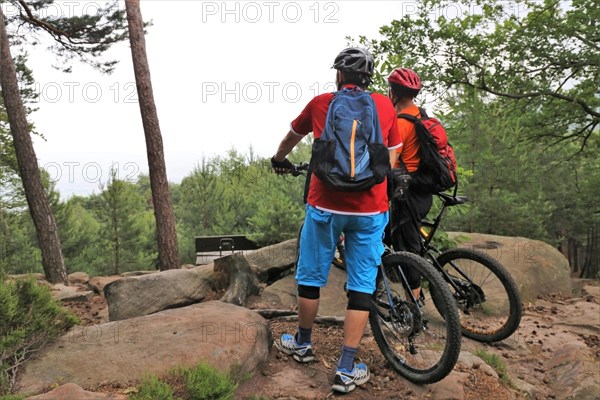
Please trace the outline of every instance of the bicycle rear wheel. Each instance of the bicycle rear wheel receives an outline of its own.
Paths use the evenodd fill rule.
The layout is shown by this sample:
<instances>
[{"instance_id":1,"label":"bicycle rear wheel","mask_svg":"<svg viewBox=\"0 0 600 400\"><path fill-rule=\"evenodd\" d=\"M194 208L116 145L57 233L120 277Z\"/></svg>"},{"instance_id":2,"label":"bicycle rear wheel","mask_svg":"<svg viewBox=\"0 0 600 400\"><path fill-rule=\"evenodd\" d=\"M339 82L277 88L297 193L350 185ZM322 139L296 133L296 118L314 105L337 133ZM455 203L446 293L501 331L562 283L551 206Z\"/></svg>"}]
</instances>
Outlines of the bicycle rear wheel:
<instances>
[{"instance_id":1,"label":"bicycle rear wheel","mask_svg":"<svg viewBox=\"0 0 600 400\"><path fill-rule=\"evenodd\" d=\"M460 322L463 335L477 341L489 343L502 340L513 334L519 326L522 315L522 306L519 292L513 279L509 273L498 261L484 253L475 250L463 248L454 248L439 255L436 260L437 266L444 269L446 273L445 278L453 281L447 283L457 302L460 314Z\"/></svg>"},{"instance_id":2,"label":"bicycle rear wheel","mask_svg":"<svg viewBox=\"0 0 600 400\"><path fill-rule=\"evenodd\" d=\"M452 371L460 353L461 335L456 304L443 279L433 267L423 259L411 253L400 252L391 254L383 258L382 267L387 278L383 277L380 270L376 290L373 297L373 308L369 316L370 325L376 342L386 359L395 371L407 379L418 384L426 384L436 382L444 378ZM406 268L416 268L422 276L422 294L416 303L407 294L409 289L402 271Z\"/></svg>"}]
</instances>

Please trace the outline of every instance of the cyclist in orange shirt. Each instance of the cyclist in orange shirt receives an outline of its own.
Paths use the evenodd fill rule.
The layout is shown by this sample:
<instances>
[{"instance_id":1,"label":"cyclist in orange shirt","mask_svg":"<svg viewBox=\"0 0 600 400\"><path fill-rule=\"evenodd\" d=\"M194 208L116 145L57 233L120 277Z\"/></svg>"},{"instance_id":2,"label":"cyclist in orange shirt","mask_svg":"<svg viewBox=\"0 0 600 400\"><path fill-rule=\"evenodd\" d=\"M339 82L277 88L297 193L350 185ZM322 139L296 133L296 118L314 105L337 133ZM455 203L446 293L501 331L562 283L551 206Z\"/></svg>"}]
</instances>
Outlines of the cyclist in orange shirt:
<instances>
[{"instance_id":1,"label":"cyclist in orange shirt","mask_svg":"<svg viewBox=\"0 0 600 400\"><path fill-rule=\"evenodd\" d=\"M391 241L395 250L402 250L420 254L420 238L419 234L420 222L428 213L432 205L433 194L421 191L409 186L402 198L393 198L393 212L390 220L391 232ZM421 118L418 106L414 103L414 99L419 93L422 87L420 78L413 70L406 68L397 68L388 77L389 88L388 95L394 105L397 114L409 114ZM409 173L415 172L419 167L420 160L419 155L419 143L413 123L403 118L398 118L397 122L398 130L403 142L403 146L397 149L398 158L393 168L403 168ZM405 271L411 288L417 299L420 294L420 276L411 270Z\"/></svg>"}]
</instances>

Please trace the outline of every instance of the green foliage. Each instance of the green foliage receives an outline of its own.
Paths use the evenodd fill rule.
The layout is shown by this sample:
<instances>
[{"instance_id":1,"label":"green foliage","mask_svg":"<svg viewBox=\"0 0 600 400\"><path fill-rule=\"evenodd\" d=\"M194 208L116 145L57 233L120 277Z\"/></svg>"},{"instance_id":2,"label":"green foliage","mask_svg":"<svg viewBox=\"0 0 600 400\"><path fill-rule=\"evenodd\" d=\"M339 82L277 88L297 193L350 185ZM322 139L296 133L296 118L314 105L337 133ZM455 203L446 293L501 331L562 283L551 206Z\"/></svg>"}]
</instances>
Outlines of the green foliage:
<instances>
[{"instance_id":1,"label":"green foliage","mask_svg":"<svg viewBox=\"0 0 600 400\"><path fill-rule=\"evenodd\" d=\"M523 128L537 127L540 121L534 114L543 115L544 132L530 132L524 128L522 135L534 138L543 138L549 142L574 141L584 147L590 137L598 134L600 98L597 94L600 86L600 54L597 43L597 22L600 18L600 9L594 1L574 0L569 2L526 0L499 2L494 0L468 1L429 0L421 3L416 10L380 29L383 40L360 39L362 43L371 47L379 60L378 67L381 78L399 65L414 68L422 78L429 94L442 100L454 99L464 87L476 88L493 96L509 100L504 105L506 112L513 114L525 109L532 116L521 121Z\"/></svg>"},{"instance_id":2,"label":"green foliage","mask_svg":"<svg viewBox=\"0 0 600 400\"><path fill-rule=\"evenodd\" d=\"M488 100L478 90L468 90L449 104L453 112L444 115L444 121L456 151L458 163L469 170L470 176L461 183L461 192L470 198L468 205L452 208L467 212L452 215L447 219L450 229L513 236L522 236L546 241L556 245L565 237L572 237L581 243L585 241L590 221L594 221L595 199L597 199L600 162L595 155L599 149L598 140L591 140L588 145L590 152L574 157L578 147L576 143L560 146L548 147L524 140L520 132L523 128L521 123L524 118L531 118L530 113L515 114L506 111L505 100ZM545 129L541 126L536 129Z\"/></svg>"},{"instance_id":3,"label":"green foliage","mask_svg":"<svg viewBox=\"0 0 600 400\"><path fill-rule=\"evenodd\" d=\"M67 72L71 72L71 66L65 62L77 58L82 61L101 71L109 73L114 69L117 61L101 61L104 52L117 42L127 39L127 23L124 8L119 7L119 1L113 0L95 6L91 14L71 13L56 13L55 0L27 1L9 0L14 9L18 11L5 16L7 21L7 30L11 33L11 27L20 27L16 34L11 35L11 45L39 45L39 34L43 32L48 33L54 41L50 48L57 56L62 61L59 68Z\"/></svg>"},{"instance_id":4,"label":"green foliage","mask_svg":"<svg viewBox=\"0 0 600 400\"><path fill-rule=\"evenodd\" d=\"M180 369L176 374L183 377L188 395L190 400L224 400L233 399L238 385L229 375L220 372L205 364L199 364L198 366L188 369Z\"/></svg>"},{"instance_id":5,"label":"green foliage","mask_svg":"<svg viewBox=\"0 0 600 400\"><path fill-rule=\"evenodd\" d=\"M177 367L170 372L169 376L162 380L152 375L147 376L143 378L137 387L135 393L129 396L130 400L181 400L181 398L175 396L175 392L168 382L176 381L177 386L182 380L185 393L185 399L192 400L222 400L233 399L238 385L230 374L223 373L204 363L191 368L183 367Z\"/></svg>"},{"instance_id":6,"label":"green foliage","mask_svg":"<svg viewBox=\"0 0 600 400\"><path fill-rule=\"evenodd\" d=\"M494 353L486 351L485 349L476 349L475 355L482 359L487 364L491 366L498 374L500 381L506 385L511 385L511 381L505 361L501 357Z\"/></svg>"},{"instance_id":7,"label":"green foliage","mask_svg":"<svg viewBox=\"0 0 600 400\"><path fill-rule=\"evenodd\" d=\"M1 280L0 285L0 332L0 394L8 394L12 388L19 364L22 360L41 348L44 344L60 335L72 326L78 323L78 319L60 306L58 302L52 298L50 291L46 286L37 284L33 278L12 282Z\"/></svg>"},{"instance_id":8,"label":"green foliage","mask_svg":"<svg viewBox=\"0 0 600 400\"><path fill-rule=\"evenodd\" d=\"M400 18L380 28L381 40L358 39L360 43L371 48L376 56L376 84L382 91L386 86L385 77L397 66L413 68L419 73L425 88L418 100L436 101L436 112L448 130L459 164L468 175L461 174L460 192L470 198L468 205L452 208L444 224L447 229L526 237L543 240L555 245L575 242L581 246L592 242L597 232L591 229L600 217L597 204L600 163L597 155L600 150L600 95L600 55L597 44L597 22L600 17L600 8L593 2L574 0L570 2L522 0L499 2L493 0L469 1L428 0L420 3Z\"/></svg>"},{"instance_id":9,"label":"green foliage","mask_svg":"<svg viewBox=\"0 0 600 400\"><path fill-rule=\"evenodd\" d=\"M97 216L103 224L100 234L110 251L112 258L113 274L118 274L136 269L147 269L151 267L156 256L155 252L146 253L144 249L148 250L147 243L152 239L154 234L152 222L153 218L151 211L146 209L146 201L135 184L119 179L115 170L111 170L111 177L105 188L100 194L100 212Z\"/></svg>"},{"instance_id":10,"label":"green foliage","mask_svg":"<svg viewBox=\"0 0 600 400\"><path fill-rule=\"evenodd\" d=\"M137 388L137 393L129 396L129 400L174 400L174 395L173 390L167 383L162 381L155 376L148 376L143 378Z\"/></svg>"},{"instance_id":11,"label":"green foliage","mask_svg":"<svg viewBox=\"0 0 600 400\"><path fill-rule=\"evenodd\" d=\"M3 395L5 396L0 396L0 400L24 400L26 396L22 395Z\"/></svg>"},{"instance_id":12,"label":"green foliage","mask_svg":"<svg viewBox=\"0 0 600 400\"><path fill-rule=\"evenodd\" d=\"M37 241L32 221L28 212L24 211L19 212L15 211L9 211L0 209L0 272L19 274L26 273L42 272L41 263L41 254L37 245Z\"/></svg>"}]
</instances>

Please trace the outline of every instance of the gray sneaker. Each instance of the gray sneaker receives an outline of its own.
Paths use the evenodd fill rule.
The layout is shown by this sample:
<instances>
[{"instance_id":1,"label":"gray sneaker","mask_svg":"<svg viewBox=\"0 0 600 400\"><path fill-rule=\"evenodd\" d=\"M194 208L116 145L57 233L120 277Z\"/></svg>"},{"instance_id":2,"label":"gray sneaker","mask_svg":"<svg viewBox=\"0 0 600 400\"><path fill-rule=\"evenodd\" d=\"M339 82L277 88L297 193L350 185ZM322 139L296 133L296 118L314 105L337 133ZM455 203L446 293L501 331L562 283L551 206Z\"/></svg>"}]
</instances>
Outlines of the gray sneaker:
<instances>
[{"instance_id":1,"label":"gray sneaker","mask_svg":"<svg viewBox=\"0 0 600 400\"><path fill-rule=\"evenodd\" d=\"M294 335L284 333L279 340L275 341L275 345L279 350L288 355L292 355L295 360L301 363L309 362L314 360L314 354L312 350L312 344L308 343L298 344L295 339Z\"/></svg>"},{"instance_id":2,"label":"gray sneaker","mask_svg":"<svg viewBox=\"0 0 600 400\"><path fill-rule=\"evenodd\" d=\"M345 368L341 369L339 367L336 371L332 388L335 391L343 393L347 393L355 389L359 385L366 383L370 378L370 372L367 366L363 363L356 364L355 362L352 370L348 372Z\"/></svg>"}]
</instances>

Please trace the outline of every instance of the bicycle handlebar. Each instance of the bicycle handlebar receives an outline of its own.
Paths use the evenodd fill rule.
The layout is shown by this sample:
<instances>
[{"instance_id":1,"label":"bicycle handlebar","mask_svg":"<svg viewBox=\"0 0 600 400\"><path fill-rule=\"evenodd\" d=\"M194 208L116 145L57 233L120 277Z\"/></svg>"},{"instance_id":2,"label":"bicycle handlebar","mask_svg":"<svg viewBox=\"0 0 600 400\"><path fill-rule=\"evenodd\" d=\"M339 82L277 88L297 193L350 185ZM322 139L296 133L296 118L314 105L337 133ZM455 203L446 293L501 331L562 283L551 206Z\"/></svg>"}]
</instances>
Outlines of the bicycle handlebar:
<instances>
[{"instance_id":1,"label":"bicycle handlebar","mask_svg":"<svg viewBox=\"0 0 600 400\"><path fill-rule=\"evenodd\" d=\"M292 169L288 172L293 176L295 176L304 175L305 173L309 168L309 164L307 163L301 163L299 164L293 164L293 165Z\"/></svg>"}]
</instances>

